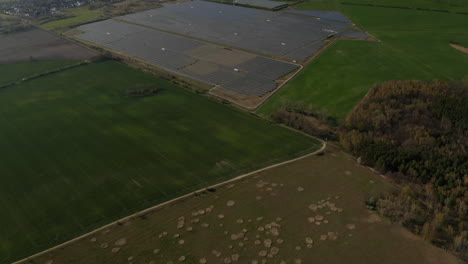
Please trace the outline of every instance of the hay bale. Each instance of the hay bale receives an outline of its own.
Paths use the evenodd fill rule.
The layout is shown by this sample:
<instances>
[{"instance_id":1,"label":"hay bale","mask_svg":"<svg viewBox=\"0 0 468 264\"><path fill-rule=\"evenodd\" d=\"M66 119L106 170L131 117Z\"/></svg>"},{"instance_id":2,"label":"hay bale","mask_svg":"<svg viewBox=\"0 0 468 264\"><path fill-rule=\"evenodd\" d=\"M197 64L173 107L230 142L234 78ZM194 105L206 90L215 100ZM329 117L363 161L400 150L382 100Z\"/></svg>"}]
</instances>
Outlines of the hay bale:
<instances>
[{"instance_id":1,"label":"hay bale","mask_svg":"<svg viewBox=\"0 0 468 264\"><path fill-rule=\"evenodd\" d=\"M270 249L270 253L274 255L275 255L279 253L279 248L275 247L273 247Z\"/></svg>"},{"instance_id":2,"label":"hay bale","mask_svg":"<svg viewBox=\"0 0 468 264\"><path fill-rule=\"evenodd\" d=\"M306 237L305 240L307 244L313 244L313 242L312 238L308 237Z\"/></svg>"},{"instance_id":3,"label":"hay bale","mask_svg":"<svg viewBox=\"0 0 468 264\"><path fill-rule=\"evenodd\" d=\"M259 252L258 255L258 256L263 257L267 256L267 251L265 250L263 250Z\"/></svg>"},{"instance_id":4,"label":"hay bale","mask_svg":"<svg viewBox=\"0 0 468 264\"><path fill-rule=\"evenodd\" d=\"M231 207L235 205L235 201L231 200L227 201L226 205L229 207Z\"/></svg>"},{"instance_id":5,"label":"hay bale","mask_svg":"<svg viewBox=\"0 0 468 264\"><path fill-rule=\"evenodd\" d=\"M313 217L308 217L307 219L309 223L311 223L315 222L315 218Z\"/></svg>"},{"instance_id":6,"label":"hay bale","mask_svg":"<svg viewBox=\"0 0 468 264\"><path fill-rule=\"evenodd\" d=\"M232 263L232 262L231 258L227 257L229 258L225 258L223 262L223 263L228 264Z\"/></svg>"},{"instance_id":7,"label":"hay bale","mask_svg":"<svg viewBox=\"0 0 468 264\"><path fill-rule=\"evenodd\" d=\"M160 251L160 249L154 249L153 252L154 254L158 254Z\"/></svg>"},{"instance_id":8,"label":"hay bale","mask_svg":"<svg viewBox=\"0 0 468 264\"><path fill-rule=\"evenodd\" d=\"M239 254L232 254L231 257L232 261L235 262L239 260L240 256Z\"/></svg>"},{"instance_id":9,"label":"hay bale","mask_svg":"<svg viewBox=\"0 0 468 264\"><path fill-rule=\"evenodd\" d=\"M299 186L298 188L297 186L297 191L299 192L303 192L305 189L303 187Z\"/></svg>"},{"instance_id":10,"label":"hay bale","mask_svg":"<svg viewBox=\"0 0 468 264\"><path fill-rule=\"evenodd\" d=\"M108 247L108 244L107 243L103 243L99 246L103 249L104 249Z\"/></svg>"},{"instance_id":11,"label":"hay bale","mask_svg":"<svg viewBox=\"0 0 468 264\"><path fill-rule=\"evenodd\" d=\"M96 239L98 238L94 237L90 239L90 242L95 242L98 240Z\"/></svg>"},{"instance_id":12,"label":"hay bale","mask_svg":"<svg viewBox=\"0 0 468 264\"><path fill-rule=\"evenodd\" d=\"M114 253L118 253L120 251L120 247L115 247L113 248L112 248L111 252Z\"/></svg>"},{"instance_id":13,"label":"hay bale","mask_svg":"<svg viewBox=\"0 0 468 264\"><path fill-rule=\"evenodd\" d=\"M356 227L356 225L354 224L346 224L346 228L350 230L354 230Z\"/></svg>"},{"instance_id":14,"label":"hay bale","mask_svg":"<svg viewBox=\"0 0 468 264\"><path fill-rule=\"evenodd\" d=\"M219 214L218 217L219 219L223 219L224 217L224 215L223 214Z\"/></svg>"},{"instance_id":15,"label":"hay bale","mask_svg":"<svg viewBox=\"0 0 468 264\"><path fill-rule=\"evenodd\" d=\"M186 257L184 256L180 256L178 259L179 262L182 262L186 260Z\"/></svg>"},{"instance_id":16,"label":"hay bale","mask_svg":"<svg viewBox=\"0 0 468 264\"><path fill-rule=\"evenodd\" d=\"M212 254L217 257L220 257L221 256L221 252L220 252L216 250L212 250Z\"/></svg>"},{"instance_id":17,"label":"hay bale","mask_svg":"<svg viewBox=\"0 0 468 264\"><path fill-rule=\"evenodd\" d=\"M199 261L200 264L206 264L207 262L206 258L201 258Z\"/></svg>"},{"instance_id":18,"label":"hay bale","mask_svg":"<svg viewBox=\"0 0 468 264\"><path fill-rule=\"evenodd\" d=\"M277 239L276 242L277 244L281 244L285 241L282 239Z\"/></svg>"},{"instance_id":19,"label":"hay bale","mask_svg":"<svg viewBox=\"0 0 468 264\"><path fill-rule=\"evenodd\" d=\"M183 245L185 242L186 241L182 239L178 241L178 243L179 245Z\"/></svg>"}]
</instances>

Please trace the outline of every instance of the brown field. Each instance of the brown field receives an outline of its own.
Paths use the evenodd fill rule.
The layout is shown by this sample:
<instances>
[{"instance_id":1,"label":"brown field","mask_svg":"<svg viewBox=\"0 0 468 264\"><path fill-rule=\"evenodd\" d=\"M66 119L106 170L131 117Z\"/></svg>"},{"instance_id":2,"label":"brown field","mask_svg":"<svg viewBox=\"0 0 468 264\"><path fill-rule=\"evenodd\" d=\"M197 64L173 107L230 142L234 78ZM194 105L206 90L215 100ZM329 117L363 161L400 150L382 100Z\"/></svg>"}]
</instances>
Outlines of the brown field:
<instances>
[{"instance_id":1,"label":"brown field","mask_svg":"<svg viewBox=\"0 0 468 264\"><path fill-rule=\"evenodd\" d=\"M35 60L90 60L98 57L100 55L88 49L54 35L41 29L37 29L32 31L16 33L9 35L0 36L0 63L11 63Z\"/></svg>"},{"instance_id":2,"label":"brown field","mask_svg":"<svg viewBox=\"0 0 468 264\"><path fill-rule=\"evenodd\" d=\"M253 176L158 210L111 227L104 231L93 234L70 245L34 259L27 263L87 263L144 263L148 264L185 263L318 263L337 264L348 263L371 264L405 264L460 263L455 257L409 233L399 225L390 223L365 208L364 202L369 196L392 190L392 186L367 168L357 165L355 161L340 151L329 147L322 156L312 156L290 164L259 173Z\"/></svg>"}]
</instances>

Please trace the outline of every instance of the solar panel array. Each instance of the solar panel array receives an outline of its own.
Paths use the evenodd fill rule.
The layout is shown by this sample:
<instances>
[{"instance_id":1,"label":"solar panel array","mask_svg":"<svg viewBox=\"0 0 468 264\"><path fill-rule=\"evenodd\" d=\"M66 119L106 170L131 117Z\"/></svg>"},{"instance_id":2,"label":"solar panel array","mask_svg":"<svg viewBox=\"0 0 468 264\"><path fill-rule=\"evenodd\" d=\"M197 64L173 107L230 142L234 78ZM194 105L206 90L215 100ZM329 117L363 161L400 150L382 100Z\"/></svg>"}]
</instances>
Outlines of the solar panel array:
<instances>
[{"instance_id":1,"label":"solar panel array","mask_svg":"<svg viewBox=\"0 0 468 264\"><path fill-rule=\"evenodd\" d=\"M283 8L288 6L289 5L285 2L282 2L266 0L234 0L235 3L237 3L251 6L260 7L271 9L274 9L272 10Z\"/></svg>"},{"instance_id":2,"label":"solar panel array","mask_svg":"<svg viewBox=\"0 0 468 264\"><path fill-rule=\"evenodd\" d=\"M220 86L244 95L263 96L277 87L276 79L281 77L298 68L297 65L279 61L268 58L233 50L164 32L139 26L112 20L108 20L80 26L78 29L83 32L75 37L90 42L129 56L139 58L151 64L214 86ZM210 56L204 56L202 51L210 50ZM202 56L197 56L199 52Z\"/></svg>"},{"instance_id":3,"label":"solar panel array","mask_svg":"<svg viewBox=\"0 0 468 264\"><path fill-rule=\"evenodd\" d=\"M313 43L307 46L298 49L290 53L285 55L284 57L290 59L294 61L304 61L313 54L325 45L327 43L323 40L319 40L319 41Z\"/></svg>"},{"instance_id":4,"label":"solar panel array","mask_svg":"<svg viewBox=\"0 0 468 264\"><path fill-rule=\"evenodd\" d=\"M351 26L345 22L283 12L277 12L203 1L192 1L118 17L117 19L202 40L274 56L283 57L297 50L310 45L331 35L345 30Z\"/></svg>"},{"instance_id":5,"label":"solar panel array","mask_svg":"<svg viewBox=\"0 0 468 264\"><path fill-rule=\"evenodd\" d=\"M298 14L307 16L316 17L323 19L331 20L351 24L351 21L345 16L339 12L337 11L326 11L306 10L287 10L289 11L285 11L285 12L293 14Z\"/></svg>"}]
</instances>

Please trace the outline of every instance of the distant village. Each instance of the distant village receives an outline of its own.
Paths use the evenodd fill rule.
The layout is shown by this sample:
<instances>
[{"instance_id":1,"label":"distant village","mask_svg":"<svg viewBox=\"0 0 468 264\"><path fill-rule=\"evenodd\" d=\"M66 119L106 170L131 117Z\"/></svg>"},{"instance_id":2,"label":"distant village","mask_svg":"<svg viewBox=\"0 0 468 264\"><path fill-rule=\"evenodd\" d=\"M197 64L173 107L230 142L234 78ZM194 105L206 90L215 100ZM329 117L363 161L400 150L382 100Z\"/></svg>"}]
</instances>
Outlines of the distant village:
<instances>
[{"instance_id":1,"label":"distant village","mask_svg":"<svg viewBox=\"0 0 468 264\"><path fill-rule=\"evenodd\" d=\"M7 15L19 16L28 17L38 17L43 16L60 14L61 10L71 8L78 7L86 5L95 1L96 0L37 0L33 1L27 0L18 0L16 1L9 1L0 3L0 12Z\"/></svg>"}]
</instances>

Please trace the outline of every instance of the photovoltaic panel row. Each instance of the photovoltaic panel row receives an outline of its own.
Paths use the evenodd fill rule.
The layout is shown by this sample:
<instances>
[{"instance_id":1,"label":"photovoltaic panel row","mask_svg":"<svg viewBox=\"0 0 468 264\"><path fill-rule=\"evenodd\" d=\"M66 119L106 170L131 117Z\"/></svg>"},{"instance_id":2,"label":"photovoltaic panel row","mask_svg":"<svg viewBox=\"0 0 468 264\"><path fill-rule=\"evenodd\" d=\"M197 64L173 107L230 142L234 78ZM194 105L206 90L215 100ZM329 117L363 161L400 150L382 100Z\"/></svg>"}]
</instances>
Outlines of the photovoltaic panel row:
<instances>
[{"instance_id":1,"label":"photovoltaic panel row","mask_svg":"<svg viewBox=\"0 0 468 264\"><path fill-rule=\"evenodd\" d=\"M203 1L192 1L128 15L117 18L121 20L192 37L199 39L256 52L281 57L296 50L350 27L348 23L331 20L320 19L313 17L282 12L275 12L216 3Z\"/></svg>"},{"instance_id":2,"label":"photovoltaic panel row","mask_svg":"<svg viewBox=\"0 0 468 264\"><path fill-rule=\"evenodd\" d=\"M326 42L322 40L320 40L316 42L304 47L298 49L290 53L285 55L284 57L295 61L305 61L305 60L316 52L326 44Z\"/></svg>"},{"instance_id":3,"label":"photovoltaic panel row","mask_svg":"<svg viewBox=\"0 0 468 264\"><path fill-rule=\"evenodd\" d=\"M195 40L151 29L112 20L108 20L78 27L83 33L75 36L86 41L92 42L129 56L140 58L153 65L165 68L211 85L219 85L249 95L261 96L276 88L276 79L296 69L297 65L282 62L267 58L232 50L227 50L221 47ZM241 89L233 86L237 83L243 84Z\"/></svg>"}]
</instances>

